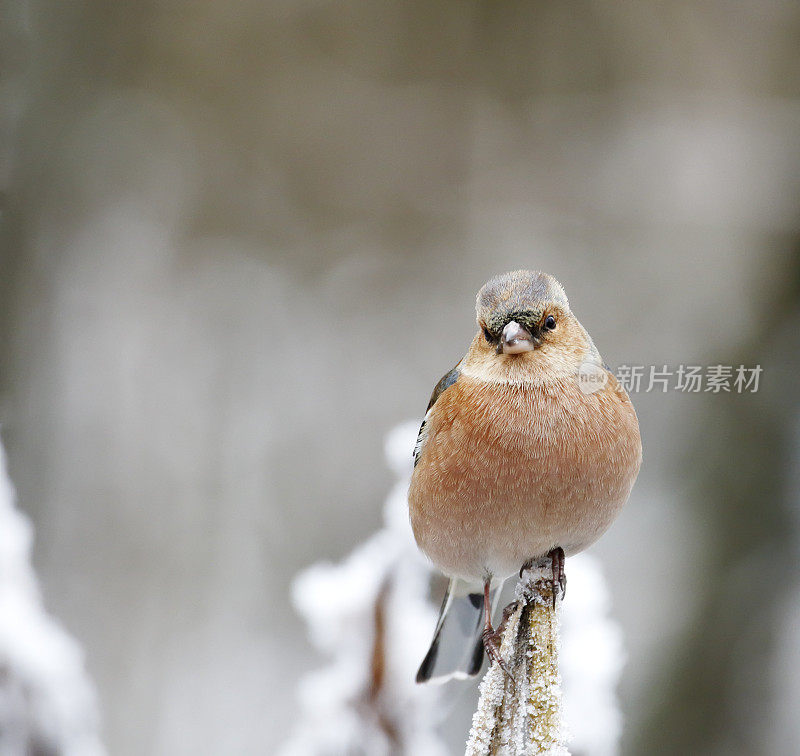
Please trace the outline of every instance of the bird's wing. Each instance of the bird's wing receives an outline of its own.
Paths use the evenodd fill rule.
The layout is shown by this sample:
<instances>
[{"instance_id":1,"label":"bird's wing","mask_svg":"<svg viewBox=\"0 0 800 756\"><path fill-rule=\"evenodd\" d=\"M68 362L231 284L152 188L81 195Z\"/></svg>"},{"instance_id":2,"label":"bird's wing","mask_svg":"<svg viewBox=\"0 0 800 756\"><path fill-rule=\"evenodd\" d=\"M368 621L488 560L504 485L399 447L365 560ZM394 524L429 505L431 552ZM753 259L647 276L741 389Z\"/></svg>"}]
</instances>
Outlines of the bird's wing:
<instances>
[{"instance_id":1,"label":"bird's wing","mask_svg":"<svg viewBox=\"0 0 800 756\"><path fill-rule=\"evenodd\" d=\"M427 407L426 414L421 424L414 450L414 467L418 463L426 435L426 425L430 411L442 393L456 382L460 376L459 363L441 378L435 387L433 391Z\"/></svg>"}]
</instances>

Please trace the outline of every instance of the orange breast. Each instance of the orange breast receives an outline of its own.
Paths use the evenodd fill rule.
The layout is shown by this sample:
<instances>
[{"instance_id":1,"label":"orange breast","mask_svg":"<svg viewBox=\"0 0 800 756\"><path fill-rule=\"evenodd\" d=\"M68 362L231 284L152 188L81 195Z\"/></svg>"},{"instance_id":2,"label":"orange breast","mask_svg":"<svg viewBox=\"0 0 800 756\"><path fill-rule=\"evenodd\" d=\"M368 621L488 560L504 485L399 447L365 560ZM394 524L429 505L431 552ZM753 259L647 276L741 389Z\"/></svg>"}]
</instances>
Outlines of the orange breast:
<instances>
[{"instance_id":1,"label":"orange breast","mask_svg":"<svg viewBox=\"0 0 800 756\"><path fill-rule=\"evenodd\" d=\"M410 516L415 536L422 550L448 575L482 579L488 574L505 577L513 573L528 559L541 556L558 545L573 554L594 542L609 526L625 502L638 472L641 450L637 418L629 398L612 377L606 388L593 394L583 394L574 379L536 386L487 383L463 376L443 394L431 410L426 425L427 437L409 489Z\"/></svg>"}]
</instances>

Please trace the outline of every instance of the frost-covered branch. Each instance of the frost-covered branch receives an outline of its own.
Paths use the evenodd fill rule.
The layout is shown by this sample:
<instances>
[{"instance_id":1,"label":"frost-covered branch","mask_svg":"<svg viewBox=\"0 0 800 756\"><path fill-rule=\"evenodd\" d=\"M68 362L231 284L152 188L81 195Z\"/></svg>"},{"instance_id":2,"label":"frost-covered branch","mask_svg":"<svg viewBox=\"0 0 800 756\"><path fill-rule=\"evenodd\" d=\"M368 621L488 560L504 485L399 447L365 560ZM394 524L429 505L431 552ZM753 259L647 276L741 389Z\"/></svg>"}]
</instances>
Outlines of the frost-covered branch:
<instances>
[{"instance_id":1,"label":"frost-covered branch","mask_svg":"<svg viewBox=\"0 0 800 756\"><path fill-rule=\"evenodd\" d=\"M559 654L559 611L554 600L554 590L550 570L550 561L546 561L525 572L517 587L515 603L506 610L505 627L502 637L501 652L507 671L494 663L487 672L480 686L480 697L466 749L466 756L563 756L568 754L562 719L562 697L558 658Z\"/></svg>"},{"instance_id":2,"label":"frost-covered branch","mask_svg":"<svg viewBox=\"0 0 800 756\"><path fill-rule=\"evenodd\" d=\"M45 611L31 564L30 553L33 532L30 522L15 506L13 488L5 470L5 456L0 445L0 754L7 756L22 754L57 754L61 756L102 756L104 751L99 738L99 721L94 688L85 671L82 648Z\"/></svg>"},{"instance_id":3,"label":"frost-covered branch","mask_svg":"<svg viewBox=\"0 0 800 756\"><path fill-rule=\"evenodd\" d=\"M444 756L448 752L436 729L442 716L443 687L417 685L413 677L428 645L436 619L436 608L428 597L432 568L416 547L408 520L407 491L412 465L412 451L419 425L417 421L398 426L386 439L386 457L399 479L384 507L384 526L338 564L318 563L304 570L293 582L292 601L307 624L313 646L328 659L326 665L302 677L299 687L300 710L291 736L279 752L281 756L327 756L331 754L409 755Z\"/></svg>"}]
</instances>

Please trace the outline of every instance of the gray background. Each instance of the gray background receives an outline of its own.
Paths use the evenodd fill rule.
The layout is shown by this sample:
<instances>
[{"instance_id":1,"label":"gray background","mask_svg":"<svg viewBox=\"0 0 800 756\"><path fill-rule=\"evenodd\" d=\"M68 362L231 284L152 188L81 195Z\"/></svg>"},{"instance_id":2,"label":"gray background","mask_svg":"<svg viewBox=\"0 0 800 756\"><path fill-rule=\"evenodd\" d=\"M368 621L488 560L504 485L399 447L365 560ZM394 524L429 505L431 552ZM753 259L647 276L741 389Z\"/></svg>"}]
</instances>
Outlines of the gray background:
<instances>
[{"instance_id":1,"label":"gray background","mask_svg":"<svg viewBox=\"0 0 800 756\"><path fill-rule=\"evenodd\" d=\"M625 753L783 753L798 739L800 596L798 585L798 264L800 256L800 6L792 2L575 3L195 0L59 3L2 1L2 231L0 419L19 499L36 526L35 561L49 608L84 645L103 709L105 739L112 754L269 753L289 730L296 677L316 664L288 602L288 582L309 561L340 558L378 527L391 476L383 463L382 436L396 422L421 415L433 384L459 359L472 336L474 292L493 273L522 266L544 269L562 280L575 310L610 365L763 364L762 389L755 395L635 394L644 443L644 466L627 511L595 550L604 563L630 654L622 685ZM448 724L455 753L467 730L467 709Z\"/></svg>"}]
</instances>

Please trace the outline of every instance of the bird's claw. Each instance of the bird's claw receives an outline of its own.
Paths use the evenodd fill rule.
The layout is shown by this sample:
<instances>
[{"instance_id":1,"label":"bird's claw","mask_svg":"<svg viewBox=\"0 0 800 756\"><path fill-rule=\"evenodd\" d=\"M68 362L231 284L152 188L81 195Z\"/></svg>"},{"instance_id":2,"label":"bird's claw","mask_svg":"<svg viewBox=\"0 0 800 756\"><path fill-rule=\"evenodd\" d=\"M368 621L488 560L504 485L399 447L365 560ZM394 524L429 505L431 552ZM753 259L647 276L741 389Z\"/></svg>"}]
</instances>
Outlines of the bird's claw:
<instances>
[{"instance_id":1,"label":"bird's claw","mask_svg":"<svg viewBox=\"0 0 800 756\"><path fill-rule=\"evenodd\" d=\"M562 601L565 595L567 582L565 571L565 557L563 548L557 547L549 552L545 559L549 558L551 563L551 580L547 581L552 587L552 595L553 607L555 608L558 595L560 591ZM534 559L530 559L521 566L519 573L520 580L522 578L524 571L531 569L534 565L538 564L542 565L545 560Z\"/></svg>"},{"instance_id":2,"label":"bird's claw","mask_svg":"<svg viewBox=\"0 0 800 756\"><path fill-rule=\"evenodd\" d=\"M563 548L557 547L550 552L549 556L551 560L553 591L553 607L555 608L556 604L557 594L560 590L562 600L564 599L566 590L565 557Z\"/></svg>"},{"instance_id":3,"label":"bird's claw","mask_svg":"<svg viewBox=\"0 0 800 756\"><path fill-rule=\"evenodd\" d=\"M496 662L505 674L513 686L514 680L512 675L501 655L502 634L505 628L504 625L506 618L504 612L504 621L496 630L489 627L485 628L482 634L483 643L490 665Z\"/></svg>"}]
</instances>

